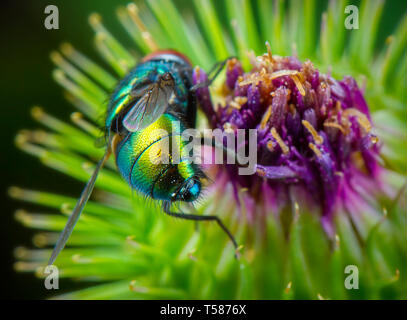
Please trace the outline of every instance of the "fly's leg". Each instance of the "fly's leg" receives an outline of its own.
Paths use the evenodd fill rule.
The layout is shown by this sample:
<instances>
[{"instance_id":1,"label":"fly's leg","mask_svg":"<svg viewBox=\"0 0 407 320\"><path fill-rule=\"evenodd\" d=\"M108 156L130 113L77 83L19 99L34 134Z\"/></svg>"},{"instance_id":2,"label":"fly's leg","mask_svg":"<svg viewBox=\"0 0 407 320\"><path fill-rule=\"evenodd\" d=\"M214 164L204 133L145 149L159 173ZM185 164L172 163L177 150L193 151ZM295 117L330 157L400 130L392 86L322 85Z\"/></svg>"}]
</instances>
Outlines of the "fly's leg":
<instances>
[{"instance_id":1,"label":"fly's leg","mask_svg":"<svg viewBox=\"0 0 407 320\"><path fill-rule=\"evenodd\" d=\"M195 91L200 88L209 87L218 76L225 66L228 61L237 57L231 56L222 61L217 62L211 69L208 73L208 78L205 82L199 83L195 85L189 90L194 91Z\"/></svg>"},{"instance_id":2,"label":"fly's leg","mask_svg":"<svg viewBox=\"0 0 407 320\"><path fill-rule=\"evenodd\" d=\"M195 232L199 232L199 221L195 221L194 224ZM195 210L194 206L190 203L187 203L188 206L190 210L194 211Z\"/></svg>"},{"instance_id":3,"label":"fly's leg","mask_svg":"<svg viewBox=\"0 0 407 320\"><path fill-rule=\"evenodd\" d=\"M199 215L180 213L175 213L170 211L171 202L167 202L163 204L163 208L164 212L170 216L187 220L190 220L198 222L201 221L215 221L227 235L233 244L235 248L235 258L239 258L238 248L239 249L237 242L232 234L227 228L219 217L214 215L209 216Z\"/></svg>"}]
</instances>

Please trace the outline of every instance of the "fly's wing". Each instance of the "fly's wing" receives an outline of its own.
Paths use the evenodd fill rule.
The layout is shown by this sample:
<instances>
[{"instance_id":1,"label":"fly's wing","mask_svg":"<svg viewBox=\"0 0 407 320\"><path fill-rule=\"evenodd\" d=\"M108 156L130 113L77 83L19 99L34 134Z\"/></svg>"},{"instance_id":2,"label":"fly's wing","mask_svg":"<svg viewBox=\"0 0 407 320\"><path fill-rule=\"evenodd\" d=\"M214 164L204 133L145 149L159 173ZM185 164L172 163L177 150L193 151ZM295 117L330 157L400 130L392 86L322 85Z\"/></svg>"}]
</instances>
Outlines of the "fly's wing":
<instances>
[{"instance_id":1,"label":"fly's wing","mask_svg":"<svg viewBox=\"0 0 407 320\"><path fill-rule=\"evenodd\" d=\"M103 166L108 158L110 154L109 147L106 152L102 159L98 162L97 166L91 177L87 183L71 215L70 216L64 229L60 235L47 265L52 265L55 261L57 257L62 250L65 246L72 232L74 227L78 220L93 190L98 174L100 170Z\"/></svg>"},{"instance_id":2,"label":"fly's wing","mask_svg":"<svg viewBox=\"0 0 407 320\"><path fill-rule=\"evenodd\" d=\"M154 122L165 112L168 107L171 97L174 92L174 81L159 81L156 83L152 84L146 88L143 94L129 111L123 119L123 124L126 129L131 132L142 130Z\"/></svg>"}]
</instances>

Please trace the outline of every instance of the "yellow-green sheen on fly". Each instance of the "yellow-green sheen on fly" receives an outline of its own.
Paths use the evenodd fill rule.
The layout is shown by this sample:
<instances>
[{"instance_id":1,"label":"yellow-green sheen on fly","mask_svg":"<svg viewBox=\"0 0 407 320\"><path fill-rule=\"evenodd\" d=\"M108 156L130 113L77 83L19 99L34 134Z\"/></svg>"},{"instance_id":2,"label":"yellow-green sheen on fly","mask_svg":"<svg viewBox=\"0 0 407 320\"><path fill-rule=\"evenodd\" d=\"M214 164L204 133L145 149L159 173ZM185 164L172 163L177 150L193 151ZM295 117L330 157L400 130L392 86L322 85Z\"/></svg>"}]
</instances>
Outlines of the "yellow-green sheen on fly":
<instances>
[{"instance_id":1,"label":"yellow-green sheen on fly","mask_svg":"<svg viewBox=\"0 0 407 320\"><path fill-rule=\"evenodd\" d=\"M190 142L183 139L184 130L195 127L196 109L196 98L192 83L192 66L185 56L173 50L164 50L147 55L117 86L110 99L105 122L107 145L106 151L84 189L57 242L49 261L49 266L53 263L67 242L71 233L93 190L98 173L112 153L115 155L118 170L131 187L151 198L163 201L163 212L175 217L198 221L215 221L227 234L237 249L237 244L232 235L217 216L204 216L172 212L170 208L172 203L178 201L192 202L198 198L201 192L201 179L205 176L199 166L191 161L186 144Z\"/></svg>"},{"instance_id":2,"label":"yellow-green sheen on fly","mask_svg":"<svg viewBox=\"0 0 407 320\"><path fill-rule=\"evenodd\" d=\"M170 51L157 53L147 57L128 74L118 85L110 100L106 121L106 129L108 133L118 136L113 148L116 158L116 163L120 173L132 188L154 199L168 201L180 200L185 201L194 201L200 195L203 173L197 165L188 161L190 155L186 153L185 146L187 142L182 140L182 132L195 125L196 109L195 93L190 90L192 83L192 69L186 58L178 53ZM140 128L140 124L146 119L148 126ZM154 119L155 110L159 115L158 119ZM158 112L161 107L165 107L165 112ZM167 88L168 95L164 94Z\"/></svg>"},{"instance_id":3,"label":"yellow-green sheen on fly","mask_svg":"<svg viewBox=\"0 0 407 320\"><path fill-rule=\"evenodd\" d=\"M146 128L128 135L122 141L118 143L116 150L116 160L117 166L121 174L132 187L145 194L155 199L170 201L173 194L176 193L178 187L187 180L196 178L199 172L199 168L193 163L189 163L185 146L187 142L182 137L182 133L186 128L175 115L165 113L155 122ZM197 188L195 194L198 196L199 189Z\"/></svg>"},{"instance_id":4,"label":"yellow-green sheen on fly","mask_svg":"<svg viewBox=\"0 0 407 320\"><path fill-rule=\"evenodd\" d=\"M178 108L184 114L191 108L189 105L192 99L189 94L190 81L186 81L188 76L184 73L191 68L188 66L181 66L182 70L178 72L179 65L178 61L174 61L168 60L166 61L162 60L151 60L141 63L128 73L126 77L120 81L111 97L107 113L105 125L107 129L120 126L120 113L124 113L129 111L129 107L133 106L132 100L135 100L133 94L138 90L143 91L147 83L154 83L158 77L170 72L174 80L174 94L175 99L172 104ZM190 115L195 117L195 113ZM194 126L194 123L189 124Z\"/></svg>"}]
</instances>

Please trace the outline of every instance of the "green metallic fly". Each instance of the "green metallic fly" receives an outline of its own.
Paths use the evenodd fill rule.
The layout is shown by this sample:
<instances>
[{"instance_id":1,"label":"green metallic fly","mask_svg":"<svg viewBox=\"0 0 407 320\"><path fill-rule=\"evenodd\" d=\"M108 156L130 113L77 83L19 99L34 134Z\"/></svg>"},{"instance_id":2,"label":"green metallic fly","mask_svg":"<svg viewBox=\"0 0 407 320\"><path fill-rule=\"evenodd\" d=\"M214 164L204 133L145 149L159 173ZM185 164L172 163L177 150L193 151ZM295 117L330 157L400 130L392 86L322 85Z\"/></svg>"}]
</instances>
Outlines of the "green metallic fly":
<instances>
[{"instance_id":1,"label":"green metallic fly","mask_svg":"<svg viewBox=\"0 0 407 320\"><path fill-rule=\"evenodd\" d=\"M229 237L236 249L238 246L233 236L218 216L205 216L182 213L175 213L170 210L172 203L180 201L193 202L200 196L202 187L201 180L206 176L197 164L182 160L188 156L183 149L186 143L181 136L185 129L195 127L195 123L197 104L195 94L197 87L192 85L192 67L189 61L184 55L172 50L163 50L148 55L119 83L112 95L109 103L105 125L107 145L105 154L98 163L94 172L85 187L57 242L47 265L52 265L64 247L92 192L99 172L111 154L115 155L117 167L122 176L132 188L153 199L163 201L163 211L170 216L197 221L215 221ZM180 152L180 161L176 163L157 163L151 160L151 152L160 151L163 146L173 143ZM225 64L227 60L214 66L215 74L204 86L208 86L219 73ZM223 146L216 145L210 142L212 146L223 148ZM159 133L167 132L166 136Z\"/></svg>"}]
</instances>

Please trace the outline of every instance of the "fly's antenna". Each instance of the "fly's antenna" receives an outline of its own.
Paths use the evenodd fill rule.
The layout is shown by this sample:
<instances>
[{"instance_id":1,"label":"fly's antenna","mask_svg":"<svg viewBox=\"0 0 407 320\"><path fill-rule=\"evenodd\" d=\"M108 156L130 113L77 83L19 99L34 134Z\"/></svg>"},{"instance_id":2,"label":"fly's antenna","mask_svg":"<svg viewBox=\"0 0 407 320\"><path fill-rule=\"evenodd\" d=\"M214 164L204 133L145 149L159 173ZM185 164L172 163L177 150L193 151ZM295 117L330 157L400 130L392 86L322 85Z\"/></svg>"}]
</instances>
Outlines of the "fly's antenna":
<instances>
[{"instance_id":1,"label":"fly's antenna","mask_svg":"<svg viewBox=\"0 0 407 320\"><path fill-rule=\"evenodd\" d=\"M235 256L238 260L240 256L240 248L237 243L234 237L227 227L225 226L223 222L218 216L214 215L199 215L183 213L182 212L178 213L170 211L171 206L172 202L168 201L163 203L163 210L167 215L178 218L188 220L192 220L196 222L203 221L212 221L217 223L219 227L223 230L230 240L233 245L235 249Z\"/></svg>"}]
</instances>

